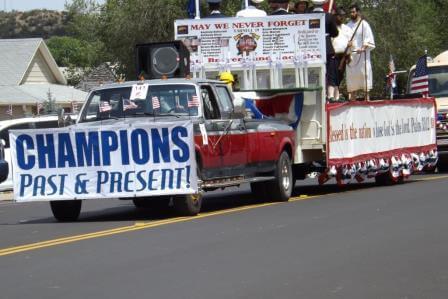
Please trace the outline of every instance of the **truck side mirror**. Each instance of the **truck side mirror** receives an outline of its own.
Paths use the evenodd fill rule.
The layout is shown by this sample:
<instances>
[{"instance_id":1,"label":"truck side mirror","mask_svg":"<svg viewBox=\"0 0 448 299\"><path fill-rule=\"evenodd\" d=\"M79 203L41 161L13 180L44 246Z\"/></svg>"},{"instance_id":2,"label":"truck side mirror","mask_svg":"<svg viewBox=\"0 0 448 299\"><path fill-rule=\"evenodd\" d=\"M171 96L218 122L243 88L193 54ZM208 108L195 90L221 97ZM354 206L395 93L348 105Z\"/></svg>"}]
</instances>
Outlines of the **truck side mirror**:
<instances>
[{"instance_id":1,"label":"truck side mirror","mask_svg":"<svg viewBox=\"0 0 448 299\"><path fill-rule=\"evenodd\" d=\"M75 122L74 121L69 114L65 114L65 111L62 107L58 112L58 127L63 127L71 125Z\"/></svg>"}]
</instances>

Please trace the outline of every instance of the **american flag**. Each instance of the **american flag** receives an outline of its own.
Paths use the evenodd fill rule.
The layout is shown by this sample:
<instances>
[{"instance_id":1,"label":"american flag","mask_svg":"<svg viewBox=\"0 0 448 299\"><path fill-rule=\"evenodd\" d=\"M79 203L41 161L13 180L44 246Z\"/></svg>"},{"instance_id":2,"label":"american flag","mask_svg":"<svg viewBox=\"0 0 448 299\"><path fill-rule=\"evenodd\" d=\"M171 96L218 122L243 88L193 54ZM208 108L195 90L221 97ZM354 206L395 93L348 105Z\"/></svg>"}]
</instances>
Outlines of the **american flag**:
<instances>
[{"instance_id":1,"label":"american flag","mask_svg":"<svg viewBox=\"0 0 448 299\"><path fill-rule=\"evenodd\" d=\"M13 116L13 106L10 104L8 107L7 111L6 109L6 114L12 116Z\"/></svg>"},{"instance_id":2,"label":"american flag","mask_svg":"<svg viewBox=\"0 0 448 299\"><path fill-rule=\"evenodd\" d=\"M200 104L198 96L194 95L193 95L191 99L191 100L188 101L188 107L198 107Z\"/></svg>"},{"instance_id":3,"label":"american flag","mask_svg":"<svg viewBox=\"0 0 448 299\"><path fill-rule=\"evenodd\" d=\"M123 111L130 110L138 108L138 105L133 102L132 100L128 99L124 99L123 102Z\"/></svg>"},{"instance_id":4,"label":"american flag","mask_svg":"<svg viewBox=\"0 0 448 299\"><path fill-rule=\"evenodd\" d=\"M110 104L108 103L110 102L105 101L101 101L99 107L99 111L102 112L107 112L112 110L112 108Z\"/></svg>"},{"instance_id":5,"label":"american flag","mask_svg":"<svg viewBox=\"0 0 448 299\"><path fill-rule=\"evenodd\" d=\"M411 84L410 92L413 93L420 93L424 96L428 96L429 92L428 76L427 61L427 56L426 54L421 57L418 60L416 67L415 73L412 79Z\"/></svg>"},{"instance_id":6,"label":"american flag","mask_svg":"<svg viewBox=\"0 0 448 299\"><path fill-rule=\"evenodd\" d=\"M161 108L160 107L160 102L158 97L157 96L153 96L152 99L152 104L153 110Z\"/></svg>"}]
</instances>

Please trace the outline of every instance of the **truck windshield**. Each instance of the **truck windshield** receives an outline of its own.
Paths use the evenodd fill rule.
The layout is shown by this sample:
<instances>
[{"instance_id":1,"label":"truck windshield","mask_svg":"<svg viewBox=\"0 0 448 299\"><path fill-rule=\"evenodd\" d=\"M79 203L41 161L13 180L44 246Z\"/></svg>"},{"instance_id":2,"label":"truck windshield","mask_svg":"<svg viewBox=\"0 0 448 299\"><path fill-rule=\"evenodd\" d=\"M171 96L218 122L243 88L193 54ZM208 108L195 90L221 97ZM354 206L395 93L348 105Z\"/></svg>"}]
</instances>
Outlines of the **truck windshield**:
<instances>
[{"instance_id":1,"label":"truck windshield","mask_svg":"<svg viewBox=\"0 0 448 299\"><path fill-rule=\"evenodd\" d=\"M429 92L431 96L438 97L443 97L448 96L448 66L440 66L436 67L428 67L429 79ZM410 78L414 77L415 69L411 74ZM410 86L408 86L408 90L410 90Z\"/></svg>"},{"instance_id":2,"label":"truck windshield","mask_svg":"<svg viewBox=\"0 0 448 299\"><path fill-rule=\"evenodd\" d=\"M181 116L198 116L198 105L195 85L179 84L165 84L163 85L150 85L148 91L146 99L140 99L130 100L132 86L122 87L115 87L107 89L103 89L92 92L82 113L81 122L87 122L108 119L125 118L137 116L147 116L151 117L156 116L170 115Z\"/></svg>"}]
</instances>

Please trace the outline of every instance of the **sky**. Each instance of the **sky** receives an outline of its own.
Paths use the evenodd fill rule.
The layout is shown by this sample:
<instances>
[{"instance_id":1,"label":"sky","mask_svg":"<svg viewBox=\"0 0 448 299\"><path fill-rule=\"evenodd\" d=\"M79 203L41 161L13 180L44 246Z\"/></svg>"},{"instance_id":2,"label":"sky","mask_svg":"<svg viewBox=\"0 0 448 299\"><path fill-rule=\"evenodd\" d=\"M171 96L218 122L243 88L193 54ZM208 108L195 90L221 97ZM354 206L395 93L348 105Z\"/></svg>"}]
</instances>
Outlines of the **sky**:
<instances>
[{"instance_id":1,"label":"sky","mask_svg":"<svg viewBox=\"0 0 448 299\"><path fill-rule=\"evenodd\" d=\"M9 11L13 10L24 11L35 9L63 10L66 1L71 2L70 0L0 0L0 10L4 10ZM100 3L104 2L104 0L101 0Z\"/></svg>"}]
</instances>

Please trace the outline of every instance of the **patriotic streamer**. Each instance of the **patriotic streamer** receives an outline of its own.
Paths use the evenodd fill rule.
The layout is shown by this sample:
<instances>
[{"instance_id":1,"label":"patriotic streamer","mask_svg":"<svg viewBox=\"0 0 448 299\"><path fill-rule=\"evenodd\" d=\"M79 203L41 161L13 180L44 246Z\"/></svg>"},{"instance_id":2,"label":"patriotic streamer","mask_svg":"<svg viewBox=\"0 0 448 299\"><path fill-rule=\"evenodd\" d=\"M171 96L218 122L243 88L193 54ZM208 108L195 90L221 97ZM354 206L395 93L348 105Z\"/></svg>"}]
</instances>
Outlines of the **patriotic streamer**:
<instances>
[{"instance_id":1,"label":"patriotic streamer","mask_svg":"<svg viewBox=\"0 0 448 299\"><path fill-rule=\"evenodd\" d=\"M332 166L318 175L319 184L321 185L333 178L335 178L338 185L344 185L355 181L359 183L368 178L372 178L385 173L389 173L390 178L394 181L409 177L412 173L427 170L431 170L435 168L438 160L438 152L433 150L428 152L419 154L415 153L409 155L405 154L380 159L374 159L357 163L338 166Z\"/></svg>"}]
</instances>

